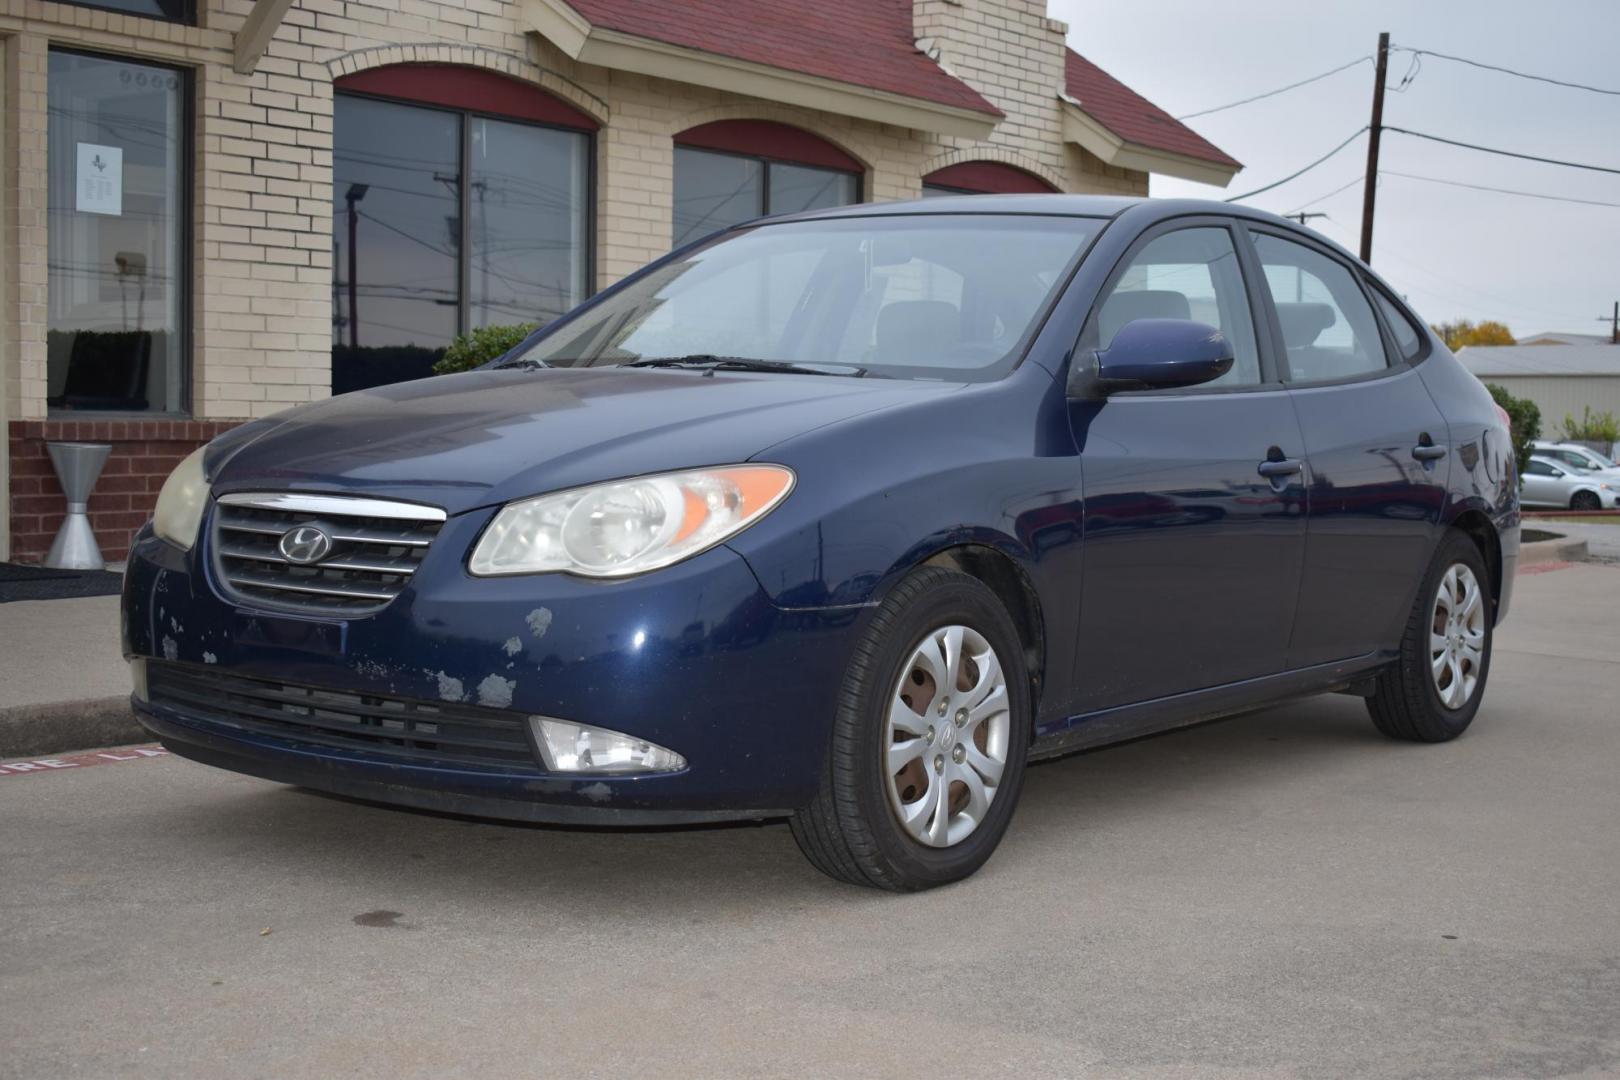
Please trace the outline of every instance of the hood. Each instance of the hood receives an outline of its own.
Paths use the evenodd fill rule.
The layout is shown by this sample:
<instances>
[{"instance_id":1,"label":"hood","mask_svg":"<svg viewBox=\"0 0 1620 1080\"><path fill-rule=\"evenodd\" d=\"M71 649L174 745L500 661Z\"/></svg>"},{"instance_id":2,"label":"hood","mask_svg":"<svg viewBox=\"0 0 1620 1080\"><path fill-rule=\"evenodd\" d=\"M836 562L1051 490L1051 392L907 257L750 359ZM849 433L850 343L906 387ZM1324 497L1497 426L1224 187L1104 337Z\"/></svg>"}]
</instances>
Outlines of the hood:
<instances>
[{"instance_id":1,"label":"hood","mask_svg":"<svg viewBox=\"0 0 1620 1080\"><path fill-rule=\"evenodd\" d=\"M743 372L699 372L605 367L576 369L478 371L385 386L303 406L228 434L209 463L214 491L277 490L354 493L428 503L453 513L551 491L638 474L745 461L787 438L858 415L954 390L956 384Z\"/></svg>"}]
</instances>

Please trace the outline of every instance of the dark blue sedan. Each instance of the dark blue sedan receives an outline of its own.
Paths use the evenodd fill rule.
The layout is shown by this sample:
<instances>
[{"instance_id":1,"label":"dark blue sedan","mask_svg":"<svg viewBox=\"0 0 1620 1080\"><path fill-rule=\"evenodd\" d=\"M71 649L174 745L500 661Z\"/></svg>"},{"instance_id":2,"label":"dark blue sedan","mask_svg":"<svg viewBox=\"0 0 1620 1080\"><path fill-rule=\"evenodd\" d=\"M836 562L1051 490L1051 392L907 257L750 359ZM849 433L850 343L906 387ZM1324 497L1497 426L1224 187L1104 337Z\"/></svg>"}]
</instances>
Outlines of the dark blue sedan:
<instances>
[{"instance_id":1,"label":"dark blue sedan","mask_svg":"<svg viewBox=\"0 0 1620 1080\"><path fill-rule=\"evenodd\" d=\"M485 369L346 395L235 428L179 466L132 551L124 592L124 633L141 721L178 755L278 781L402 806L532 821L626 826L786 816L809 860L838 879L904 891L959 880L984 864L1008 828L1028 762L1314 693L1356 694L1385 735L1430 743L1459 736L1480 707L1495 626L1507 610L1519 542L1518 486L1508 424L1485 390L1384 283L1339 248L1279 218L1223 204L1061 196L984 196L846 208L741 226L674 253L578 308Z\"/></svg>"}]
</instances>

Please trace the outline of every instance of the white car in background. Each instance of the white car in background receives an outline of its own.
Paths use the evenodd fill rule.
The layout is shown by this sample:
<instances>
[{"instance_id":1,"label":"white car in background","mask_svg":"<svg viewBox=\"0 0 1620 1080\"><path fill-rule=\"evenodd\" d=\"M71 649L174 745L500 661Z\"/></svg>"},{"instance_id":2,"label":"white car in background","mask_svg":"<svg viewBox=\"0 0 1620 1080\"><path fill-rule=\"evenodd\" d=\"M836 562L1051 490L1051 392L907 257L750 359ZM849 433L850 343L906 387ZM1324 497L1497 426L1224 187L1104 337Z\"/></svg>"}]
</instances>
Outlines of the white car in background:
<instances>
[{"instance_id":1,"label":"white car in background","mask_svg":"<svg viewBox=\"0 0 1620 1080\"><path fill-rule=\"evenodd\" d=\"M1620 477L1620 465L1604 455L1578 443L1537 440L1532 442L1532 450L1534 454L1560 463L1574 469L1598 473L1613 477Z\"/></svg>"},{"instance_id":2,"label":"white car in background","mask_svg":"<svg viewBox=\"0 0 1620 1080\"><path fill-rule=\"evenodd\" d=\"M1537 452L1530 461L1522 476L1521 505L1527 508L1565 508L1585 511L1620 508L1620 473L1610 474L1577 468Z\"/></svg>"}]
</instances>

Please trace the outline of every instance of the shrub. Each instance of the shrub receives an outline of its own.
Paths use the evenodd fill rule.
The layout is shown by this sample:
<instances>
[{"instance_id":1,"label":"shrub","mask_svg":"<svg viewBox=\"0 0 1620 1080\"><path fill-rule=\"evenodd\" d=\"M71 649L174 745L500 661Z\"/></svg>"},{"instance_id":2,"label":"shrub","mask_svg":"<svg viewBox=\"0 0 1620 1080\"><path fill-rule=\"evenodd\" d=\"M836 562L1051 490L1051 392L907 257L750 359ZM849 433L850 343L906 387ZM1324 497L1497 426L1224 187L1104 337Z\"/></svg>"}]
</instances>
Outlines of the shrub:
<instances>
[{"instance_id":1,"label":"shrub","mask_svg":"<svg viewBox=\"0 0 1620 1080\"><path fill-rule=\"evenodd\" d=\"M536 328L536 322L512 325L495 325L478 328L457 337L433 367L434 374L446 374L471 370L506 353L516 346Z\"/></svg>"},{"instance_id":2,"label":"shrub","mask_svg":"<svg viewBox=\"0 0 1620 1080\"><path fill-rule=\"evenodd\" d=\"M1531 443L1541 436L1541 417L1539 407L1529 399L1515 397L1499 385L1487 383L1487 388L1495 402L1508 414L1519 474L1523 474L1528 465L1532 452Z\"/></svg>"},{"instance_id":3,"label":"shrub","mask_svg":"<svg viewBox=\"0 0 1620 1080\"><path fill-rule=\"evenodd\" d=\"M1567 413L1562 423L1563 437L1567 440L1611 444L1620 440L1620 423L1612 412L1594 413L1589 406L1583 406L1583 416L1579 420Z\"/></svg>"}]
</instances>

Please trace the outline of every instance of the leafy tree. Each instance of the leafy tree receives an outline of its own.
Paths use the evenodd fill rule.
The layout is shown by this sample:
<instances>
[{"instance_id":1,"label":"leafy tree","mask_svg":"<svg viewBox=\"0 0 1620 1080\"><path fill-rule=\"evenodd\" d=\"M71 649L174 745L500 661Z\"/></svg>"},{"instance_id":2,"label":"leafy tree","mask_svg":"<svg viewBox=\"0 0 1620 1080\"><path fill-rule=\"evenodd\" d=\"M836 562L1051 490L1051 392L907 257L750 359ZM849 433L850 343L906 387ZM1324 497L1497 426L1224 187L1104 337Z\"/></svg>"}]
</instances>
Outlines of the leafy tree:
<instances>
[{"instance_id":1,"label":"leafy tree","mask_svg":"<svg viewBox=\"0 0 1620 1080\"><path fill-rule=\"evenodd\" d=\"M1571 441L1586 441L1610 444L1620 440L1620 423L1613 412L1607 411L1594 413L1590 406L1583 406L1583 416L1578 420L1567 412L1562 425L1564 438Z\"/></svg>"},{"instance_id":2,"label":"leafy tree","mask_svg":"<svg viewBox=\"0 0 1620 1080\"><path fill-rule=\"evenodd\" d=\"M502 355L515 347L537 327L535 323L511 325L495 325L478 328L457 337L433 367L434 374L446 374L470 370Z\"/></svg>"},{"instance_id":3,"label":"leafy tree","mask_svg":"<svg viewBox=\"0 0 1620 1080\"><path fill-rule=\"evenodd\" d=\"M1498 384L1486 384L1488 390L1495 401L1508 415L1518 468L1521 477L1527 467L1532 453L1532 442L1541 436L1541 414L1538 406L1529 399L1515 397Z\"/></svg>"},{"instance_id":4,"label":"leafy tree","mask_svg":"<svg viewBox=\"0 0 1620 1080\"><path fill-rule=\"evenodd\" d=\"M1516 340L1506 325L1498 321L1488 320L1476 323L1466 319L1432 325L1432 329L1443 339L1450 350L1455 351L1467 346L1516 345Z\"/></svg>"}]
</instances>

